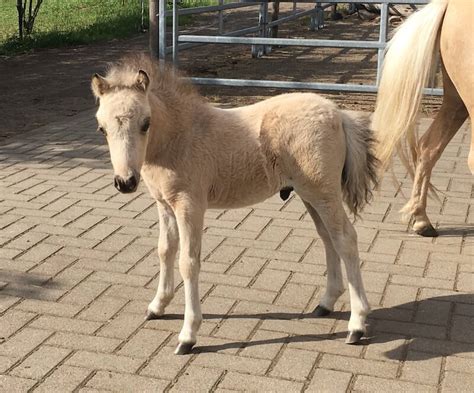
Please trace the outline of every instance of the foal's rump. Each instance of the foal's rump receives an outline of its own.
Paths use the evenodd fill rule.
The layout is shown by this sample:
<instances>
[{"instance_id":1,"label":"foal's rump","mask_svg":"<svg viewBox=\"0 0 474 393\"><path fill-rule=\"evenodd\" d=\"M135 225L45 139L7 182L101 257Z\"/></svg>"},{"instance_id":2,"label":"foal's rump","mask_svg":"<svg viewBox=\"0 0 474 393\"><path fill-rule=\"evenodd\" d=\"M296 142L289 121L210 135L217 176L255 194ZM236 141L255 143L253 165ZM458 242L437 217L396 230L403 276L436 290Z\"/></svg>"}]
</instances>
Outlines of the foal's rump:
<instances>
[{"instance_id":1,"label":"foal's rump","mask_svg":"<svg viewBox=\"0 0 474 393\"><path fill-rule=\"evenodd\" d=\"M297 93L278 96L247 108L262 113L261 124L258 131L262 154L266 158L267 166L272 174L279 177L280 185L293 187L298 192L318 194L322 196L342 192L342 197L352 212L357 214L370 197L372 184L376 182L376 173L375 168L377 161L372 152L372 134L369 127L370 119L368 114L340 110L333 102L313 93Z\"/></svg>"},{"instance_id":2,"label":"foal's rump","mask_svg":"<svg viewBox=\"0 0 474 393\"><path fill-rule=\"evenodd\" d=\"M372 132L369 126L371 119L368 113L341 110L332 102L315 93L281 95L268 101L268 111L262 123L260 134L262 145L267 156L276 155L285 183L294 187L298 193L298 186L313 187L312 191L327 194L341 189L342 196L352 213L356 215L370 199L372 187L376 184L376 167L378 162L373 153L373 143Z\"/></svg>"}]
</instances>

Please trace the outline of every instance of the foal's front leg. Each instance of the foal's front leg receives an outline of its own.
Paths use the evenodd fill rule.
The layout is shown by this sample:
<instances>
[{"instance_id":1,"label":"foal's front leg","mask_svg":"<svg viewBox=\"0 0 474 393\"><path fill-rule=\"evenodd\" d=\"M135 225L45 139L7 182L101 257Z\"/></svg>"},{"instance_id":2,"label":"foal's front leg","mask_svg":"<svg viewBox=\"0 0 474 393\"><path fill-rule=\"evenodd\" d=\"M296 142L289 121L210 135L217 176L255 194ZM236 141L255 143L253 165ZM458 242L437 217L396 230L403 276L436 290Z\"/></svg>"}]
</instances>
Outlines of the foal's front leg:
<instances>
[{"instance_id":1,"label":"foal's front leg","mask_svg":"<svg viewBox=\"0 0 474 393\"><path fill-rule=\"evenodd\" d=\"M181 199L176 205L174 210L176 215L180 239L180 245L179 268L184 283L185 299L185 306L184 323L178 339L179 343L174 354L186 354L191 351L196 342L196 335L202 321L202 317L198 285L198 279L200 268L200 260L201 244L205 207L197 201L185 200Z\"/></svg>"},{"instance_id":2,"label":"foal's front leg","mask_svg":"<svg viewBox=\"0 0 474 393\"><path fill-rule=\"evenodd\" d=\"M157 292L154 298L148 307L146 318L148 320L157 318L163 315L166 307L168 306L174 296L174 263L178 247L179 240L178 227L174 213L169 205L157 201L159 217L159 230L158 253L160 261L160 269L159 282Z\"/></svg>"}]
</instances>

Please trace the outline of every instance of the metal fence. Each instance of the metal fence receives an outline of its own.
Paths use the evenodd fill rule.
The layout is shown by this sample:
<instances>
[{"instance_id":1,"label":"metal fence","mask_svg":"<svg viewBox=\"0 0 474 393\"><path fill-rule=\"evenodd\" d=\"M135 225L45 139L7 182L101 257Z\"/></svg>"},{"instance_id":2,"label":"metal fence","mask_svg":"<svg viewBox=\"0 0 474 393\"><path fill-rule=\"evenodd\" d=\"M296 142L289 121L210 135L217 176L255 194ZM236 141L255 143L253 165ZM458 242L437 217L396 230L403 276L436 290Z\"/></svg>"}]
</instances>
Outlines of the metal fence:
<instances>
[{"instance_id":1,"label":"metal fence","mask_svg":"<svg viewBox=\"0 0 474 393\"><path fill-rule=\"evenodd\" d=\"M255 57L270 52L272 45L291 46L372 49L377 51L377 73L375 84L344 84L313 82L305 82L266 80L232 79L192 77L192 82L197 84L206 85L264 87L286 89L304 89L328 91L338 91L376 93L378 88L387 40L389 6L395 4L414 5L427 4L430 0L355 0L350 3L380 4L380 20L378 40L335 40L313 39L273 38L269 37L269 29L280 24L309 15L311 19L311 30L318 30L324 26L324 9L336 3L342 3L338 0L327 0L323 2L319 2L312 0L284 0L279 2L290 2L294 4L292 14L269 22L268 15L268 4L273 0L242 0L238 2L226 3L220 0L218 5L182 9L178 8L179 0L172 0L173 5L171 10L166 10L167 0L159 0L159 57L161 61L165 61L170 53L174 64L178 63L179 51L196 45L213 44L244 44L252 46L252 53ZM180 15L190 15L217 11L219 20L218 29L218 35L196 35L180 34L178 20ZM223 33L223 11L233 9L255 6L259 5L258 26ZM172 16L172 35L171 46L167 46L167 33L166 18ZM314 3L314 9L300 11L296 10L296 3ZM426 88L424 94L437 95L442 95L442 89L434 88ZM253 37L245 36L254 33L259 35Z\"/></svg>"}]
</instances>

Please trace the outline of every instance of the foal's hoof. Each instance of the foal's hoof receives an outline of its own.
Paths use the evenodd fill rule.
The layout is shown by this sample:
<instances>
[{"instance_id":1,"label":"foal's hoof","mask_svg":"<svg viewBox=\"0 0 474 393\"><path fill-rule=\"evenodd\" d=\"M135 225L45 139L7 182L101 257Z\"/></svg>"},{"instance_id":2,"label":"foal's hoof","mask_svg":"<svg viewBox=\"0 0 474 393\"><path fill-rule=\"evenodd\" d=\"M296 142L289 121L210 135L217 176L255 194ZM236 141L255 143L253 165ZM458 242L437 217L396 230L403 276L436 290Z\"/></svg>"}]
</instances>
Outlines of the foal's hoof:
<instances>
[{"instance_id":1,"label":"foal's hoof","mask_svg":"<svg viewBox=\"0 0 474 393\"><path fill-rule=\"evenodd\" d=\"M160 315L155 313L149 310L147 310L145 318L146 321L151 320L159 319L162 316Z\"/></svg>"},{"instance_id":2,"label":"foal's hoof","mask_svg":"<svg viewBox=\"0 0 474 393\"><path fill-rule=\"evenodd\" d=\"M349 332L345 342L347 344L353 345L355 344L359 344L361 341L362 336L363 338L364 332L359 330L357 330Z\"/></svg>"},{"instance_id":3,"label":"foal's hoof","mask_svg":"<svg viewBox=\"0 0 474 393\"><path fill-rule=\"evenodd\" d=\"M293 187L285 187L280 190L280 198L284 201L286 201L290 196L292 191L294 190Z\"/></svg>"},{"instance_id":4,"label":"foal's hoof","mask_svg":"<svg viewBox=\"0 0 474 393\"><path fill-rule=\"evenodd\" d=\"M323 317L328 315L332 312L330 310L320 305L318 305L314 311L313 314L317 317Z\"/></svg>"},{"instance_id":5,"label":"foal's hoof","mask_svg":"<svg viewBox=\"0 0 474 393\"><path fill-rule=\"evenodd\" d=\"M194 343L179 343L174 353L176 355L183 355L190 354L194 345Z\"/></svg>"},{"instance_id":6,"label":"foal's hoof","mask_svg":"<svg viewBox=\"0 0 474 393\"><path fill-rule=\"evenodd\" d=\"M434 227L430 224L431 225L425 226L423 227L415 230L416 233L424 237L437 237L438 235L438 233Z\"/></svg>"}]
</instances>

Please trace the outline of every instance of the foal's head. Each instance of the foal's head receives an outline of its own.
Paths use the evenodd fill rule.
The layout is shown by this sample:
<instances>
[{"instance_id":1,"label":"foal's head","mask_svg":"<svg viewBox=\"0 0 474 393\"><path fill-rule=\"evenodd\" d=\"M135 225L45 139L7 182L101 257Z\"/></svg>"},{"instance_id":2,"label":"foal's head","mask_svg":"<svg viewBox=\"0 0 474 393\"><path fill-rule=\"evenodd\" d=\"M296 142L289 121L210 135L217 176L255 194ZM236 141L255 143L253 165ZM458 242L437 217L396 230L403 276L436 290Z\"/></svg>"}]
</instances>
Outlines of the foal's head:
<instances>
[{"instance_id":1,"label":"foal's head","mask_svg":"<svg viewBox=\"0 0 474 393\"><path fill-rule=\"evenodd\" d=\"M145 157L151 113L147 97L147 93L150 80L146 72L142 70L129 75L125 78L105 78L97 74L92 77L92 89L95 96L99 101L99 108L96 115L98 123L98 131L105 135L108 143L112 163L114 170L114 185L121 193L128 193L136 191L140 178L140 171Z\"/></svg>"}]
</instances>

